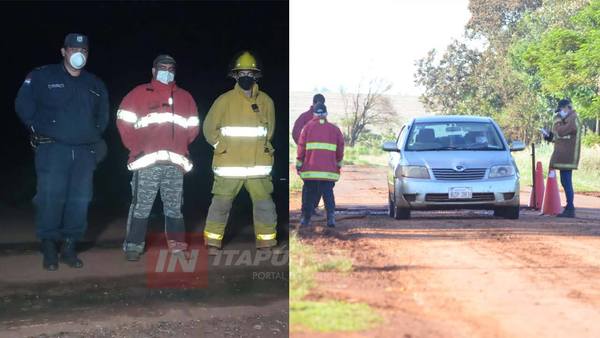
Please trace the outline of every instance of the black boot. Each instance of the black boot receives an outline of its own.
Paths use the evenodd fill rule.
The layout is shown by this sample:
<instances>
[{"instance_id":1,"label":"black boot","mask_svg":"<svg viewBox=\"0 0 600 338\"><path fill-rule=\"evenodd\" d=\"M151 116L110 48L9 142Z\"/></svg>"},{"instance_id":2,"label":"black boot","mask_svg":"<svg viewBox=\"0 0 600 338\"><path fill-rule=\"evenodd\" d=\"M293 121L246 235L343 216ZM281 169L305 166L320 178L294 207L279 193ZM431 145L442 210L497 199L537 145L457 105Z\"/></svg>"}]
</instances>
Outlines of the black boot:
<instances>
[{"instance_id":1,"label":"black boot","mask_svg":"<svg viewBox=\"0 0 600 338\"><path fill-rule=\"evenodd\" d=\"M336 223L335 218L335 212L327 212L327 227L334 228Z\"/></svg>"},{"instance_id":2,"label":"black boot","mask_svg":"<svg viewBox=\"0 0 600 338\"><path fill-rule=\"evenodd\" d=\"M54 240L46 239L42 239L41 246L41 251L43 255L43 268L49 271L56 271L58 268L58 260L57 245Z\"/></svg>"},{"instance_id":3,"label":"black boot","mask_svg":"<svg viewBox=\"0 0 600 338\"><path fill-rule=\"evenodd\" d=\"M64 240L64 241L61 253L61 259L60 257L61 262L66 264L72 268L83 268L83 263L77 256L75 248L76 246L76 242L73 238L68 238Z\"/></svg>"},{"instance_id":4,"label":"black boot","mask_svg":"<svg viewBox=\"0 0 600 338\"><path fill-rule=\"evenodd\" d=\"M565 208L562 213L557 215L557 217L571 218L575 218L575 209L573 208Z\"/></svg>"}]
</instances>

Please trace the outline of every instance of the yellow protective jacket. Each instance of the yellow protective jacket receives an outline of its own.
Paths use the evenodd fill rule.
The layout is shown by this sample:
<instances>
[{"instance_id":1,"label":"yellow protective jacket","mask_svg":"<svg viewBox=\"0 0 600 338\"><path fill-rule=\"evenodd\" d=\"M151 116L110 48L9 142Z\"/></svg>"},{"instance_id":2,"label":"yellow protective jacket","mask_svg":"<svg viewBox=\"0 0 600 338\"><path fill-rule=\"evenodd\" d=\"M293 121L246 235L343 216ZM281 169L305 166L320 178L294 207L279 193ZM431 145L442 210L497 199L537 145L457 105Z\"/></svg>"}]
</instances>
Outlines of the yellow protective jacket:
<instances>
[{"instance_id":1,"label":"yellow protective jacket","mask_svg":"<svg viewBox=\"0 0 600 338\"><path fill-rule=\"evenodd\" d=\"M213 170L216 176L238 178L261 177L269 176L272 168L274 150L271 142L275 126L275 111L272 99L265 93L259 90L257 83L253 86L251 98L247 96L237 83L234 88L218 97L213 104L208 113L203 125L203 132L207 142L214 147Z\"/></svg>"}]
</instances>

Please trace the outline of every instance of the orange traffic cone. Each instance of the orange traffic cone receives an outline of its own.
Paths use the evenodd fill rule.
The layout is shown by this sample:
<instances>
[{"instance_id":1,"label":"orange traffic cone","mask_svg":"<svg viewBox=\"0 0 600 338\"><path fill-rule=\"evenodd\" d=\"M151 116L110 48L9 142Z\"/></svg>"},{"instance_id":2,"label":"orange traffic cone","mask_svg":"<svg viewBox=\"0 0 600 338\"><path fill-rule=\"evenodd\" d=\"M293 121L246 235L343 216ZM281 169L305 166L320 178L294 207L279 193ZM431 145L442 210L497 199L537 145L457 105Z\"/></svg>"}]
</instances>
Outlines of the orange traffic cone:
<instances>
[{"instance_id":1,"label":"orange traffic cone","mask_svg":"<svg viewBox=\"0 0 600 338\"><path fill-rule=\"evenodd\" d=\"M556 215L561 212L561 208L559 191L557 182L556 177L556 173L554 169L551 169L548 174L546 185L546 189L543 200L542 214L549 215Z\"/></svg>"},{"instance_id":2,"label":"orange traffic cone","mask_svg":"<svg viewBox=\"0 0 600 338\"><path fill-rule=\"evenodd\" d=\"M535 194L532 188L530 196L529 207L538 211L542 206L544 195L545 188L544 188L542 163L539 160L536 164L535 175L534 180ZM536 200L534 202L534 195Z\"/></svg>"}]
</instances>

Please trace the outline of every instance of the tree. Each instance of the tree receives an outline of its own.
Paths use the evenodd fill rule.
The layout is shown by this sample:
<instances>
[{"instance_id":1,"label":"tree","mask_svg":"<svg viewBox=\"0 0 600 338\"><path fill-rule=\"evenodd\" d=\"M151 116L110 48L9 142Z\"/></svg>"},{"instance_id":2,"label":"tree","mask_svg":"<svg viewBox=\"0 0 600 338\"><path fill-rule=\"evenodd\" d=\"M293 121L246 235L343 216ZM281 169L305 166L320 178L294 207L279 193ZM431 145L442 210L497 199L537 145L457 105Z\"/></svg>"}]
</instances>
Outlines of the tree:
<instances>
[{"instance_id":1,"label":"tree","mask_svg":"<svg viewBox=\"0 0 600 338\"><path fill-rule=\"evenodd\" d=\"M345 115L342 121L342 125L345 129L344 134L345 141L349 146L353 147L363 132L367 131L367 127L372 126L384 125L394 121L396 114L390 99L386 94L390 91L392 87L391 83L381 79L374 79L369 81L366 89L366 93L362 91L360 83L355 93L348 93L342 88L341 92L344 103Z\"/></svg>"},{"instance_id":2,"label":"tree","mask_svg":"<svg viewBox=\"0 0 600 338\"><path fill-rule=\"evenodd\" d=\"M494 117L509 135L528 141L539 138L538 128L549 123L558 99L570 97L583 118L595 118L600 125L600 7L600 0L470 0L469 6L472 16L465 28L465 39L453 42L446 49L440 60L436 63L436 51L432 50L422 59L417 62L418 69L415 75L415 82L425 88L421 100L427 108L441 113L474 114ZM467 47L472 41L485 42L480 52Z\"/></svg>"},{"instance_id":3,"label":"tree","mask_svg":"<svg viewBox=\"0 0 600 338\"><path fill-rule=\"evenodd\" d=\"M528 71L539 76L540 90L547 95L557 98L570 97L583 119L596 119L596 132L600 133L600 100L598 95L600 88L600 0L594 0L569 19L570 24L563 27L552 27L543 34L537 43L532 43L521 55Z\"/></svg>"},{"instance_id":4,"label":"tree","mask_svg":"<svg viewBox=\"0 0 600 338\"><path fill-rule=\"evenodd\" d=\"M471 17L465 28L468 38L474 38L483 37L494 44L496 44L496 40L509 37L512 32L524 14L537 8L542 5L542 0L469 0L469 10L471 13Z\"/></svg>"},{"instance_id":5,"label":"tree","mask_svg":"<svg viewBox=\"0 0 600 338\"><path fill-rule=\"evenodd\" d=\"M471 49L464 43L456 40L449 46L439 61L437 62L435 49L429 51L426 57L417 61L417 71L415 75L415 83L424 87L425 91L420 100L425 106L428 109L446 114L468 113L468 110L462 109L461 105L474 96L476 88L471 80L471 77L475 68L480 61L481 55L478 51Z\"/></svg>"}]
</instances>

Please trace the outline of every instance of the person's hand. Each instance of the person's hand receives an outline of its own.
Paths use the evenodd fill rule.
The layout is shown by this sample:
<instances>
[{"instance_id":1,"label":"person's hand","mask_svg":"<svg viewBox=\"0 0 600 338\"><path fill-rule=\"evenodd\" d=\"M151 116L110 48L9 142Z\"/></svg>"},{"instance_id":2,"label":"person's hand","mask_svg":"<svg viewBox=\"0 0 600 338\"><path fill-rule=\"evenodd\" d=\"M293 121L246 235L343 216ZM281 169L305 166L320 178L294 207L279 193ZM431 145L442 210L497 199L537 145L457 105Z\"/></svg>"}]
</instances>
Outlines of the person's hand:
<instances>
[{"instance_id":1,"label":"person's hand","mask_svg":"<svg viewBox=\"0 0 600 338\"><path fill-rule=\"evenodd\" d=\"M544 140L548 142L552 142L553 138L553 134L550 130L548 133L548 134L543 136Z\"/></svg>"}]
</instances>

